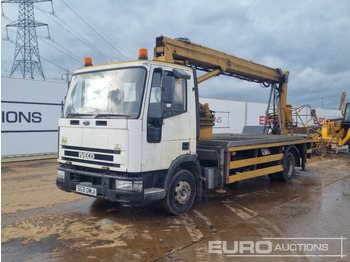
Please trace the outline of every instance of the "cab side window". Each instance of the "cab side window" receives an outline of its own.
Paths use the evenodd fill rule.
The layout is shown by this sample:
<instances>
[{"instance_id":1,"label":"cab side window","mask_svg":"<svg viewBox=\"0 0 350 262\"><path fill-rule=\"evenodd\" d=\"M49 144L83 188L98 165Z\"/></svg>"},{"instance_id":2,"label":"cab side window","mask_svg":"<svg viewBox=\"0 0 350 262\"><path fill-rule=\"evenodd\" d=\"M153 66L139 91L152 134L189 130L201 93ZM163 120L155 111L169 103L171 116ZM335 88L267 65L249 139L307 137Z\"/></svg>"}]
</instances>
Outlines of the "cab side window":
<instances>
[{"instance_id":1,"label":"cab side window","mask_svg":"<svg viewBox=\"0 0 350 262\"><path fill-rule=\"evenodd\" d=\"M175 84L174 92L173 97L173 102L171 103L163 103L163 118L167 118L181 114L187 111L187 90L186 81L185 79L177 78L170 72L166 72L166 78L172 78L167 80L169 80L170 81L165 81L165 89L167 89L167 83L170 83Z\"/></svg>"}]
</instances>

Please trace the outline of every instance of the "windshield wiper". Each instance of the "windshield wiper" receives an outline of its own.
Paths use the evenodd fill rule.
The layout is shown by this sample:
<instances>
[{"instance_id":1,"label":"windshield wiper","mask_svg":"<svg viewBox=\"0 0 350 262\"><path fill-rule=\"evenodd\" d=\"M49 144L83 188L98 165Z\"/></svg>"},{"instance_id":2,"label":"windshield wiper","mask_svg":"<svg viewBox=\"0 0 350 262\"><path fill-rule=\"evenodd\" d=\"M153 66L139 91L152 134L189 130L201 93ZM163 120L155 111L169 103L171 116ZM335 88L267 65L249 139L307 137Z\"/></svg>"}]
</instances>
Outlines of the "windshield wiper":
<instances>
[{"instance_id":1,"label":"windshield wiper","mask_svg":"<svg viewBox=\"0 0 350 262\"><path fill-rule=\"evenodd\" d=\"M128 115L117 114L111 113L105 113L101 114L96 114L95 118L110 117L108 116L117 117L131 117Z\"/></svg>"},{"instance_id":2,"label":"windshield wiper","mask_svg":"<svg viewBox=\"0 0 350 262\"><path fill-rule=\"evenodd\" d=\"M93 114L89 114L75 113L71 113L67 115L67 118L70 118L84 116L93 116Z\"/></svg>"}]
</instances>

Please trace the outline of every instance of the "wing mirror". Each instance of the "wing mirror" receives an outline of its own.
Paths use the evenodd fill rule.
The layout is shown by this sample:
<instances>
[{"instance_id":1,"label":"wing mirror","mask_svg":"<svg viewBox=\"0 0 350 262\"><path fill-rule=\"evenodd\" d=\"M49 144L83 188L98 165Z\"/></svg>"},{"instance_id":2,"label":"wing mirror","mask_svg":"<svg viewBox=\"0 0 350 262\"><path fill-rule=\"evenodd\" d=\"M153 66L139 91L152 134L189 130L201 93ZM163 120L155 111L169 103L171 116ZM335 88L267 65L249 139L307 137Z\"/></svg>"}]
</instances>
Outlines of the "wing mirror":
<instances>
[{"instance_id":1,"label":"wing mirror","mask_svg":"<svg viewBox=\"0 0 350 262\"><path fill-rule=\"evenodd\" d=\"M163 102L169 104L170 102L170 104L174 102L175 94L175 82L176 78L184 79L187 80L191 78L191 75L184 71L184 70L176 68L173 68L172 73L172 74L164 76L163 77L163 83L164 87L163 88Z\"/></svg>"}]
</instances>

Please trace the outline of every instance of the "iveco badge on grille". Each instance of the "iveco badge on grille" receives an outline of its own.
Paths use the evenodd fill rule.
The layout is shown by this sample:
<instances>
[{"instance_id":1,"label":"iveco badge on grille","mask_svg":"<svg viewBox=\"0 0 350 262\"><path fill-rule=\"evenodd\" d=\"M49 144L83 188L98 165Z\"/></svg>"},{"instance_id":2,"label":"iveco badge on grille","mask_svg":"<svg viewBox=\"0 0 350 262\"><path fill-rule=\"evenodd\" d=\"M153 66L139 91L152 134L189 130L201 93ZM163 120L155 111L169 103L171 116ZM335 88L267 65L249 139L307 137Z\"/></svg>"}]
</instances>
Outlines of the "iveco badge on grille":
<instances>
[{"instance_id":1,"label":"iveco badge on grille","mask_svg":"<svg viewBox=\"0 0 350 262\"><path fill-rule=\"evenodd\" d=\"M95 157L93 153L87 152L79 152L79 158L90 159L94 159Z\"/></svg>"}]
</instances>

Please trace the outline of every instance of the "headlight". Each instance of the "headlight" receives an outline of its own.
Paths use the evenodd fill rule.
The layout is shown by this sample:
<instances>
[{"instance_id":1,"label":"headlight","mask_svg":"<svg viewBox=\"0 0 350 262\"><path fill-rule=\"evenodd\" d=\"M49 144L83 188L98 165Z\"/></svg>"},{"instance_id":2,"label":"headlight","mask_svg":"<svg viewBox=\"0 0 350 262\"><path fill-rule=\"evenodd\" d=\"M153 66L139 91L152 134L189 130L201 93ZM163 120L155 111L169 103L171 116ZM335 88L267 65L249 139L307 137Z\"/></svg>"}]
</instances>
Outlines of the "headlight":
<instances>
[{"instance_id":1,"label":"headlight","mask_svg":"<svg viewBox=\"0 0 350 262\"><path fill-rule=\"evenodd\" d=\"M66 180L65 179L65 171L59 170L58 169L58 173L57 177L60 179Z\"/></svg>"},{"instance_id":2,"label":"headlight","mask_svg":"<svg viewBox=\"0 0 350 262\"><path fill-rule=\"evenodd\" d=\"M143 188L143 182L141 181L130 181L120 180L116 180L115 183L116 189L127 191L130 191L141 192Z\"/></svg>"}]
</instances>

